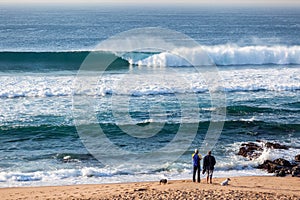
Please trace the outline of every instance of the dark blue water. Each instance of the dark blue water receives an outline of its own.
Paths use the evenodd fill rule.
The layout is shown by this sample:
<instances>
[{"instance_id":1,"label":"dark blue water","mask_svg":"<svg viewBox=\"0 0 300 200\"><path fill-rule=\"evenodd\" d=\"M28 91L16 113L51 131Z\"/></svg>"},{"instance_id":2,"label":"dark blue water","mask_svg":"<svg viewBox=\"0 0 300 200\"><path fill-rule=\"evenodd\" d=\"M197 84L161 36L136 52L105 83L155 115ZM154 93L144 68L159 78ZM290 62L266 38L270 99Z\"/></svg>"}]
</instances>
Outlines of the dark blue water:
<instances>
[{"instance_id":1,"label":"dark blue water","mask_svg":"<svg viewBox=\"0 0 300 200\"><path fill-rule=\"evenodd\" d=\"M217 159L216 176L224 176L266 174L253 168L258 163L266 159L281 157L292 160L294 155L298 154L300 147L299 103L300 77L300 11L295 8L141 8L112 8L107 7L85 8L25 8L1 7L0 13L0 186L52 185L132 181L145 180L155 180L165 177L171 179L191 178L190 156L194 149L201 146L211 121L211 115L216 108L212 105L210 93L204 79L176 56L162 52L133 52L120 56L114 52L98 52L104 57L116 59L101 79L92 71L85 72L89 79L81 84L82 90L75 90L76 76L83 61L98 43L114 35L134 28L153 27L168 28L185 34L198 42L201 47L216 64L226 96L226 118L221 135L213 151ZM139 153L143 156L150 152L161 149L171 143L183 126L184 133L196 135L192 139L184 138L178 142L178 149L161 150L160 154L149 158L152 163L160 162L161 166L153 165L142 169L138 166L131 166L126 157L120 158L118 165L108 166L105 160L97 160L90 150L84 146L84 139L78 132L78 126L82 126L88 135L94 133L94 125L100 126L110 141L124 152ZM258 160L250 161L236 156L239 145L245 141L268 140L283 143L291 146L290 150L265 152ZM175 162L167 163L165 157L176 153L181 144L190 144L188 149ZM105 141L94 139L91 143L97 148L101 145L105 145ZM74 96L80 112L74 113ZM140 137L139 133L148 134L155 133L148 137ZM129 74L133 75L125 81L123 77ZM184 77L188 82L183 82L179 77ZM193 48L186 51L193 54ZM88 99L92 107L86 105Z\"/></svg>"},{"instance_id":2,"label":"dark blue water","mask_svg":"<svg viewBox=\"0 0 300 200\"><path fill-rule=\"evenodd\" d=\"M32 8L18 8L2 7L0 16L1 32L1 45L2 51L6 50L19 51L20 49L36 51L39 50L44 51L51 50L55 51L64 50L69 50L88 49L92 46L96 45L100 41L118 33L129 30L133 28L150 27L161 27L179 31L191 37L203 45L214 45L232 43L242 45L299 45L299 36L298 38L300 20L298 8L205 8L156 8L117 8L113 7L79 8L44 8L40 7Z\"/></svg>"}]
</instances>

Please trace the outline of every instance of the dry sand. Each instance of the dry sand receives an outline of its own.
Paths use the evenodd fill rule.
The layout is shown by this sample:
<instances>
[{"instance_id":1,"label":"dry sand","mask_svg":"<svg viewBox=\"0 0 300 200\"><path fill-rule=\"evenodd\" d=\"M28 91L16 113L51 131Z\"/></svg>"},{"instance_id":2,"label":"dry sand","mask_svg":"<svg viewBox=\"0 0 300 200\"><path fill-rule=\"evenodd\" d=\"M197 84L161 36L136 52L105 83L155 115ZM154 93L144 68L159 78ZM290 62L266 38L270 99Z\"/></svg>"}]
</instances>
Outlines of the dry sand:
<instances>
[{"instance_id":1,"label":"dry sand","mask_svg":"<svg viewBox=\"0 0 300 200\"><path fill-rule=\"evenodd\" d=\"M228 186L221 186L220 184L225 178L215 179L213 184L206 184L203 178L201 183L194 183L189 180L184 180L170 181L165 185L161 185L157 182L126 183L114 184L86 185L79 185L51 187L36 187L4 188L0 189L0 200L13 199L28 199L32 200L37 199L88 199L92 200L101 199L253 199L257 200L264 199L291 199L300 200L300 178L294 177L234 177Z\"/></svg>"}]
</instances>

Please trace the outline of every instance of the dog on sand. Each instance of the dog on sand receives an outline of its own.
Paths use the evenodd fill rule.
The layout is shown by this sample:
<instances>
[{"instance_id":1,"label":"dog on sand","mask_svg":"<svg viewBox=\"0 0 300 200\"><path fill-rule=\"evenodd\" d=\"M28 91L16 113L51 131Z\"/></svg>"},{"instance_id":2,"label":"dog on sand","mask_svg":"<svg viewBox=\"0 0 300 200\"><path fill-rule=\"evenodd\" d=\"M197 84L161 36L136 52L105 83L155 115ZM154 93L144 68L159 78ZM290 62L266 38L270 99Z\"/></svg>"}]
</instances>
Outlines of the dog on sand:
<instances>
[{"instance_id":1,"label":"dog on sand","mask_svg":"<svg viewBox=\"0 0 300 200\"><path fill-rule=\"evenodd\" d=\"M167 179L161 179L160 182L160 184L167 184Z\"/></svg>"},{"instance_id":2,"label":"dog on sand","mask_svg":"<svg viewBox=\"0 0 300 200\"><path fill-rule=\"evenodd\" d=\"M230 182L231 180L232 179L228 178L222 182L221 185L221 186L225 186L229 184L229 180Z\"/></svg>"}]
</instances>

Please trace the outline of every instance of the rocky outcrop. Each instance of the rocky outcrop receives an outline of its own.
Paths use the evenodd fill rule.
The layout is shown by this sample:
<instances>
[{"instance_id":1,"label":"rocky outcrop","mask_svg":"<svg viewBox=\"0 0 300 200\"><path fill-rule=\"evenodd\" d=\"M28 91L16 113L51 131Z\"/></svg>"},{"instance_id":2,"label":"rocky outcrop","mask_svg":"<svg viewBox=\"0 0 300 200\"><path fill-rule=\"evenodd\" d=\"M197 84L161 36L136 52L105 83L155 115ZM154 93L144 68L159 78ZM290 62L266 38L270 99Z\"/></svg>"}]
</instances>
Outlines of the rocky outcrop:
<instances>
[{"instance_id":1,"label":"rocky outcrop","mask_svg":"<svg viewBox=\"0 0 300 200\"><path fill-rule=\"evenodd\" d=\"M296 165L298 166L294 166L291 171L291 173L293 177L298 176L300 177L300 165Z\"/></svg>"},{"instance_id":2,"label":"rocky outcrop","mask_svg":"<svg viewBox=\"0 0 300 200\"><path fill-rule=\"evenodd\" d=\"M286 149L287 151L288 147L286 145L282 145L278 143L276 143L266 142L265 145L265 147L275 149Z\"/></svg>"},{"instance_id":3,"label":"rocky outcrop","mask_svg":"<svg viewBox=\"0 0 300 200\"><path fill-rule=\"evenodd\" d=\"M244 157L248 157L246 158L252 159L256 158L260 156L263 149L262 148L262 147L255 143L249 142L251 143L243 143L240 148L238 154L239 155L243 156Z\"/></svg>"},{"instance_id":4,"label":"rocky outcrop","mask_svg":"<svg viewBox=\"0 0 300 200\"><path fill-rule=\"evenodd\" d=\"M264 169L268 171L268 173L273 173L277 170L279 170L279 166L272 162L273 161L267 160L265 161L263 161L265 162L257 167L257 168L262 169Z\"/></svg>"},{"instance_id":5,"label":"rocky outcrop","mask_svg":"<svg viewBox=\"0 0 300 200\"><path fill-rule=\"evenodd\" d=\"M292 163L285 159L281 158L276 159L271 161L272 160L265 160L262 165L257 166L257 168L266 170L269 173L273 173L277 175L275 176L285 176L289 174L290 174L294 177L295 176L299 176L300 178L300 163L296 163L300 161L300 154L295 156L295 162L293 161ZM286 150L290 148L288 146L277 143L268 142L256 141L259 143L250 142L241 144L241 146L239 150L238 155L249 158L250 160L258 158L262 153L264 149L264 148L275 149L284 149Z\"/></svg>"},{"instance_id":6,"label":"rocky outcrop","mask_svg":"<svg viewBox=\"0 0 300 200\"><path fill-rule=\"evenodd\" d=\"M241 146L239 150L238 155L249 158L250 160L258 158L262 153L264 148L279 149L288 149L288 146L279 144L280 143L265 142L265 143L261 141L256 141L262 144L255 143L253 142L245 143L241 144Z\"/></svg>"},{"instance_id":7,"label":"rocky outcrop","mask_svg":"<svg viewBox=\"0 0 300 200\"><path fill-rule=\"evenodd\" d=\"M281 166L286 167L291 167L292 166L290 162L282 158L277 158L279 159L276 159L272 162L274 163Z\"/></svg>"},{"instance_id":8,"label":"rocky outcrop","mask_svg":"<svg viewBox=\"0 0 300 200\"><path fill-rule=\"evenodd\" d=\"M265 162L257 167L257 168L262 169L264 169L268 171L268 173L275 173L277 177L278 176L285 176L287 174L291 174L293 165L288 161L282 158L280 158L272 161L268 160L264 161Z\"/></svg>"}]
</instances>

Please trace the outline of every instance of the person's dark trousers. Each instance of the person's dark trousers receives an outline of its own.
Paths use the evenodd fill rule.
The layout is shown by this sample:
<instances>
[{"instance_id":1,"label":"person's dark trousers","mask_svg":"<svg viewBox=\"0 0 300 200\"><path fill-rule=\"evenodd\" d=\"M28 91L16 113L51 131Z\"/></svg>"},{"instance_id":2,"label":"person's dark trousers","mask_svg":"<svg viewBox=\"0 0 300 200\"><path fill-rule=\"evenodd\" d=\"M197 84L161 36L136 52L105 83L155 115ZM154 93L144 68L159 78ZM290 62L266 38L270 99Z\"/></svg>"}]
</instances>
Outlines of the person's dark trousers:
<instances>
[{"instance_id":1,"label":"person's dark trousers","mask_svg":"<svg viewBox=\"0 0 300 200\"><path fill-rule=\"evenodd\" d=\"M197 182L201 183L200 182L200 166L194 166L193 169L193 182L195 182L196 180L196 173L197 171Z\"/></svg>"}]
</instances>

